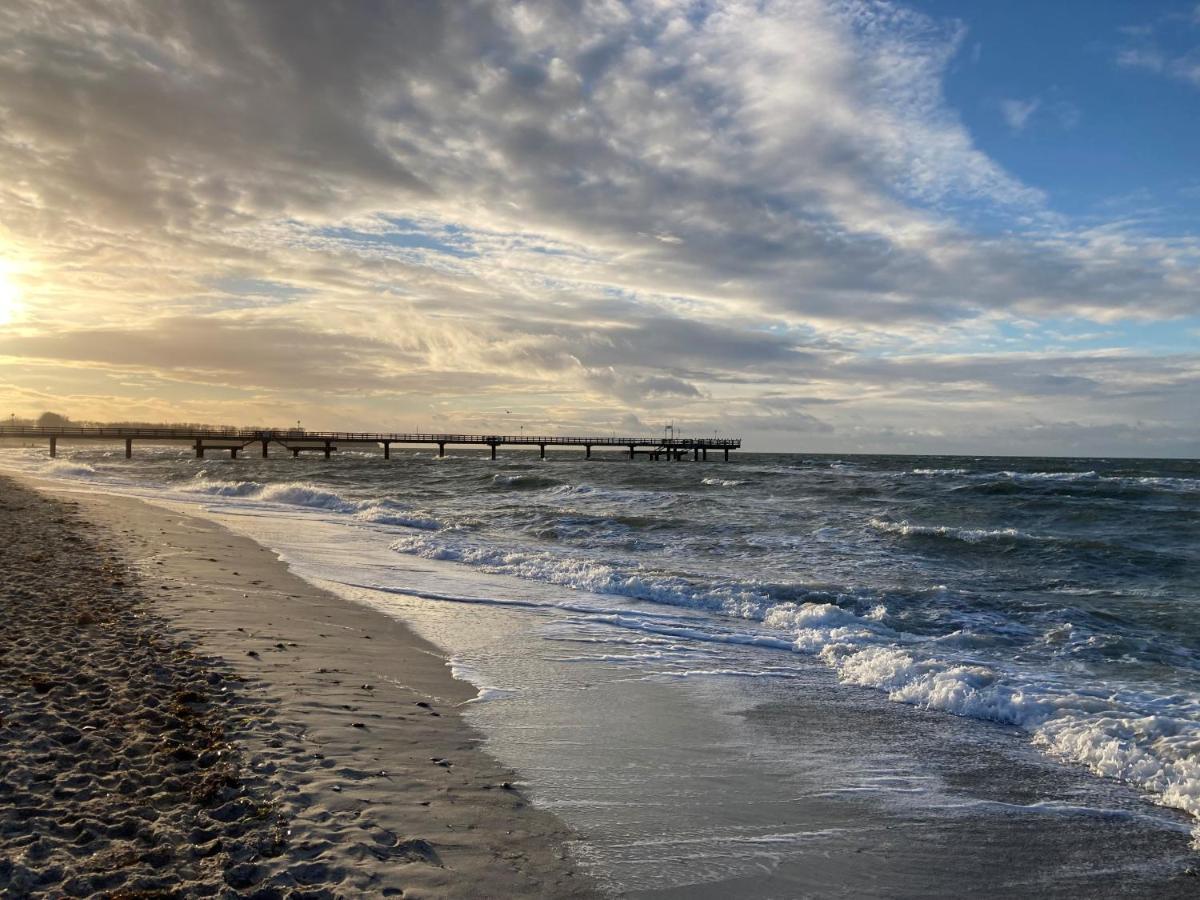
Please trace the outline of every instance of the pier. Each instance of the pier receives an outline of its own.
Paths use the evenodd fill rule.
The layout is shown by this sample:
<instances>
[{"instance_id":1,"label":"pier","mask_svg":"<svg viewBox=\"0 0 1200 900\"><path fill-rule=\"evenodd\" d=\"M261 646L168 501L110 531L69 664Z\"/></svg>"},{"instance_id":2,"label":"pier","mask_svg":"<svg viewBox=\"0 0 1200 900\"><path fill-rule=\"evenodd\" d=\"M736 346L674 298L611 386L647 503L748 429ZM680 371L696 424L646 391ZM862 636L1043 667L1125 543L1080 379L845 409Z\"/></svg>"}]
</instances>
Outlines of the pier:
<instances>
[{"instance_id":1,"label":"pier","mask_svg":"<svg viewBox=\"0 0 1200 900\"><path fill-rule=\"evenodd\" d=\"M741 438L593 436L595 437L478 434L333 432L286 429L71 426L32 426L0 425L0 437L48 440L50 457L56 457L59 442L80 440L124 442L125 458L132 458L134 442L186 442L194 448L196 458L203 459L207 451L228 452L234 460L244 451L259 451L262 458L269 458L273 447L296 457L304 453L322 453L327 460L341 447L371 445L382 447L383 459L390 459L392 446L435 445L439 456L444 458L447 446L478 446L490 448L490 459L496 459L499 447L538 448L542 459L546 458L546 448L582 450L585 458L592 458L594 450L615 450L633 460L640 455L650 460L707 460L710 451L723 453L724 461L729 462L730 452L741 448Z\"/></svg>"}]
</instances>

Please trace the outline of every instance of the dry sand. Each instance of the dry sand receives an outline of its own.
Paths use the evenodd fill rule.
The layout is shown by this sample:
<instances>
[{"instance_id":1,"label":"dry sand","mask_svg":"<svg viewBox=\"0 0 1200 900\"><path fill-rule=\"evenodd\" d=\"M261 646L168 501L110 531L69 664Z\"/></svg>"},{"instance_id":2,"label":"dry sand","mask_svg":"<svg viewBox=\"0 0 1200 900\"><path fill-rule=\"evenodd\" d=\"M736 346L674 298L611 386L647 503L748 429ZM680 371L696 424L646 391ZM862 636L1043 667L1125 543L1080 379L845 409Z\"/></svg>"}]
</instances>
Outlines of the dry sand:
<instances>
[{"instance_id":1,"label":"dry sand","mask_svg":"<svg viewBox=\"0 0 1200 900\"><path fill-rule=\"evenodd\" d=\"M0 665L0 895L20 896L493 897L594 897L593 883L576 872L563 847L573 836L555 817L530 807L513 785L514 776L479 749L480 738L457 714L475 690L451 677L440 653L388 616L322 592L290 573L272 553L218 525L124 497L74 493L54 499L0 478Z\"/></svg>"}]
</instances>

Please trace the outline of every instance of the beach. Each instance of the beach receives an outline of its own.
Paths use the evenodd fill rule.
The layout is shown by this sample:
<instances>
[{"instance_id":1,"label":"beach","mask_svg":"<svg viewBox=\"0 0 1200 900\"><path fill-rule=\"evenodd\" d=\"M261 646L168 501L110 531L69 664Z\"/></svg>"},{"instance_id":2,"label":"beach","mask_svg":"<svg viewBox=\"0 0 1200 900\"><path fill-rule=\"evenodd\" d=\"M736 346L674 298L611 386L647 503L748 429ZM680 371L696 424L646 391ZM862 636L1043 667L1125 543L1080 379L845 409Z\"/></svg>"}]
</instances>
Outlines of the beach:
<instances>
[{"instance_id":1,"label":"beach","mask_svg":"<svg viewBox=\"0 0 1200 900\"><path fill-rule=\"evenodd\" d=\"M266 549L205 520L179 515L134 499L98 494L53 496L4 477L0 485L5 632L0 648L4 674L0 686L0 893L5 896L588 897L593 890L563 849L572 835L556 818L527 804L512 773L479 749L479 737L458 713L476 690L452 677L441 654L394 619L323 592L297 577Z\"/></svg>"}]
</instances>

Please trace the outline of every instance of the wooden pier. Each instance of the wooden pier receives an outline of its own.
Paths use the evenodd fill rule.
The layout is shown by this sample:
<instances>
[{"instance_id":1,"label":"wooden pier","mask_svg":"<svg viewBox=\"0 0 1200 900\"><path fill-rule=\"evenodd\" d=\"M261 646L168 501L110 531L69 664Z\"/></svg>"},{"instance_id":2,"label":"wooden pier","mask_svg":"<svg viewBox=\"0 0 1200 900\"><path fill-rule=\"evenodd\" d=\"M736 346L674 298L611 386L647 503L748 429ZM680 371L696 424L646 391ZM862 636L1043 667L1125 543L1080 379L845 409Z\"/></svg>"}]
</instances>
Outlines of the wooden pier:
<instances>
[{"instance_id":1,"label":"wooden pier","mask_svg":"<svg viewBox=\"0 0 1200 900\"><path fill-rule=\"evenodd\" d=\"M196 458L204 458L207 451L228 451L235 460L241 451L259 449L262 458L268 458L273 445L297 457L302 453L323 453L327 460L342 446L376 445L382 447L384 458L389 460L392 446L431 445L437 447L439 457L445 457L446 446L484 446L490 448L490 459L497 459L497 451L501 446L539 448L540 458L545 459L547 447L581 449L586 459L592 458L593 450L618 450L632 460L640 454L652 460L707 460L709 451L721 452L728 463L730 451L741 448L741 438L669 437L597 437L412 433L325 432L295 429L177 428L82 426L56 426L52 427L0 425L0 437L48 439L50 456L56 456L59 441L94 440L124 443L126 459L132 457L134 441L161 443L184 441L194 447Z\"/></svg>"}]
</instances>

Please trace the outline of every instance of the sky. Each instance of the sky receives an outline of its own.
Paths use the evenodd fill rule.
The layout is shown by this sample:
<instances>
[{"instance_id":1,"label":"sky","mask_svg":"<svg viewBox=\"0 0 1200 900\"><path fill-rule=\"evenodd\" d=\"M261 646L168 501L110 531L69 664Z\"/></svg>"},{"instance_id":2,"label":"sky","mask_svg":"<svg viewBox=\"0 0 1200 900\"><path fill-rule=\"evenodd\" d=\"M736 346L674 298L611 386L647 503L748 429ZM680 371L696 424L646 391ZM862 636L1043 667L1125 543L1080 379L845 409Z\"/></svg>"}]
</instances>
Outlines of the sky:
<instances>
[{"instance_id":1,"label":"sky","mask_svg":"<svg viewBox=\"0 0 1200 900\"><path fill-rule=\"evenodd\" d=\"M548 433L721 434L763 451L1162 456L1200 456L1200 3L1139 0L1013 0L1003 3L909 0L437 2L15 2L0 6L0 409L24 417L49 409L77 418L362 429Z\"/></svg>"}]
</instances>

